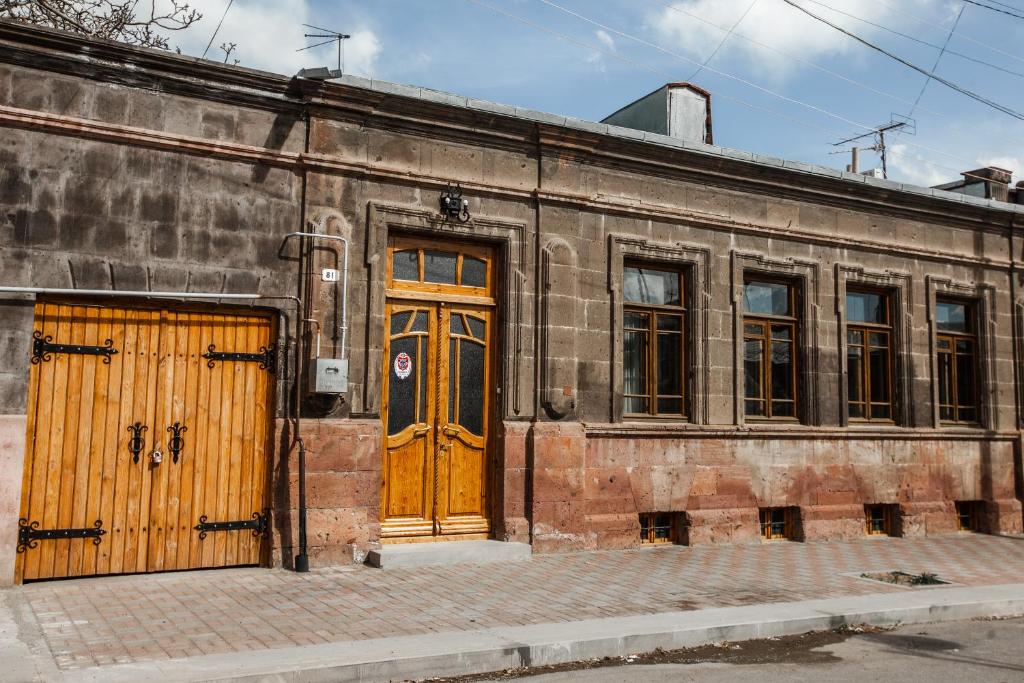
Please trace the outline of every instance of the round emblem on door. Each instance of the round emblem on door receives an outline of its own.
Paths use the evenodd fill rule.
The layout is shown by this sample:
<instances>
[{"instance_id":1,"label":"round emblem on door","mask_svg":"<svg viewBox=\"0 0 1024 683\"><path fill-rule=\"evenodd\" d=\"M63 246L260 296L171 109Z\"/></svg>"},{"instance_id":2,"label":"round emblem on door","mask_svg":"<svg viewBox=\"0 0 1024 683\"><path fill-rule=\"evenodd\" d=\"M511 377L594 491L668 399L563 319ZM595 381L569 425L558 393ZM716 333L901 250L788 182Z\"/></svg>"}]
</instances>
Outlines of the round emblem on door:
<instances>
[{"instance_id":1,"label":"round emblem on door","mask_svg":"<svg viewBox=\"0 0 1024 683\"><path fill-rule=\"evenodd\" d=\"M400 380L404 380L410 376L412 369L412 361L409 355L405 352L401 352L395 357L394 364L394 370L395 374Z\"/></svg>"}]
</instances>

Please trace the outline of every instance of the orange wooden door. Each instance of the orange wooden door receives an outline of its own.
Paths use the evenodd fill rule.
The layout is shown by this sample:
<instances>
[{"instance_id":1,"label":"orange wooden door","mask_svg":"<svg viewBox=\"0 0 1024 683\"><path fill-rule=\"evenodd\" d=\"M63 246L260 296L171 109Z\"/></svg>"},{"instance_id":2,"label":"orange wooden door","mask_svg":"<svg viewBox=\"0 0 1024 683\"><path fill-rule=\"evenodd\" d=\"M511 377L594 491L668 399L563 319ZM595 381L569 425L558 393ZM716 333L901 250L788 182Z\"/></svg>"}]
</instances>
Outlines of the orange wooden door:
<instances>
[{"instance_id":1,"label":"orange wooden door","mask_svg":"<svg viewBox=\"0 0 1024 683\"><path fill-rule=\"evenodd\" d=\"M171 311L41 302L36 306L34 355L30 376L28 429L16 573L20 580L258 563L259 543L247 529L220 531L212 543L194 528L210 496L219 501L215 512L251 521L252 512L265 508L269 373L252 362L210 362L201 355L216 341L254 353L270 344L271 320L255 316L213 316ZM178 432L186 438L176 463L169 449L167 426L192 421L196 424ZM230 386L227 400L221 387Z\"/></svg>"},{"instance_id":2,"label":"orange wooden door","mask_svg":"<svg viewBox=\"0 0 1024 683\"><path fill-rule=\"evenodd\" d=\"M490 533L487 492L494 336L493 253L484 247L460 244L434 244L398 237L389 246L388 293L382 391L382 418L385 426L381 513L383 540L424 539L440 536L482 537Z\"/></svg>"}]
</instances>

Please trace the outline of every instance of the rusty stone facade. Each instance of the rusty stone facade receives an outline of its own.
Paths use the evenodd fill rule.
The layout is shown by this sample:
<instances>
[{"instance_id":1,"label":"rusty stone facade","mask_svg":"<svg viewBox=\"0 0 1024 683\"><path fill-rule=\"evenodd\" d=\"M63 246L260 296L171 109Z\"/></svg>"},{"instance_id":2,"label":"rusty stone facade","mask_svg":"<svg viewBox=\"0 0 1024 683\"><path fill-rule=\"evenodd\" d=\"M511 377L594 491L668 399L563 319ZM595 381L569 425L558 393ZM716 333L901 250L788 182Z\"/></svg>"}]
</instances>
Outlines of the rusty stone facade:
<instances>
[{"instance_id":1,"label":"rusty stone facade","mask_svg":"<svg viewBox=\"0 0 1024 683\"><path fill-rule=\"evenodd\" d=\"M955 501L983 501L986 531L1021 532L1021 297L1019 267L1024 208L452 96L362 79L287 78L0 22L0 284L11 286L302 294L321 331L324 355L339 356L337 288L310 275L340 262L337 248L318 246L304 255L281 249L283 235L304 227L350 240L349 330L350 390L342 401L304 400L302 434L307 447L310 554L314 565L359 561L379 539L382 429L380 419L386 243L390 234L482 241L499 250L500 390L491 467L496 538L532 542L535 552L638 546L640 512L683 514L690 544L751 542L759 539L758 508L797 507L802 540L849 538L864 534L864 503L896 504L904 536L956 531ZM689 288L689 408L687 420L636 421L622 418L622 277L627 260L682 268ZM740 331L743 274L753 272L788 277L801 287L801 420L795 424L752 423L743 417ZM870 284L891 292L895 302L896 421L891 427L849 424L845 406L845 292L848 284ZM8 493L20 491L32 309L30 297L7 295L0 302L0 577L7 573L17 512ZM981 427L945 427L938 420L933 346L935 297L947 292L974 300L980 312ZM291 370L278 374L273 563L287 565L295 553L297 476L288 396L295 378ZM465 225L441 220L437 197L449 182L461 183L473 218ZM288 345L293 313L281 306L281 342ZM309 356L310 329L297 353Z\"/></svg>"}]
</instances>

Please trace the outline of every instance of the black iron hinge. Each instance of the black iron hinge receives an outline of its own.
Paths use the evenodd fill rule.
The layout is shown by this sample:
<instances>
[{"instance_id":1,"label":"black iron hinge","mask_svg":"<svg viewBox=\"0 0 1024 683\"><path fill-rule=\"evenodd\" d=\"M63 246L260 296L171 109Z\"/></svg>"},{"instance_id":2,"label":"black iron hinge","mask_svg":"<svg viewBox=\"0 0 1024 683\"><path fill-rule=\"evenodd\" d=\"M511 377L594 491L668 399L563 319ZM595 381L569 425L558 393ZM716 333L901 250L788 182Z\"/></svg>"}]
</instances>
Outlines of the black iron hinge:
<instances>
[{"instance_id":1,"label":"black iron hinge","mask_svg":"<svg viewBox=\"0 0 1024 683\"><path fill-rule=\"evenodd\" d=\"M240 530L251 530L254 537L267 536L269 525L269 515L265 513L254 512L250 520L214 522L209 522L207 515L202 515L194 529L200 532L199 539L205 539L208 532Z\"/></svg>"},{"instance_id":2,"label":"black iron hinge","mask_svg":"<svg viewBox=\"0 0 1024 683\"><path fill-rule=\"evenodd\" d=\"M51 360L51 354L73 354L103 356L103 363L107 364L111 362L111 355L118 353L116 349L112 348L113 343L112 339L106 339L103 346L56 344L52 342L53 337L49 335L43 336L42 332L36 330L33 334L33 347L31 363L35 364Z\"/></svg>"},{"instance_id":3,"label":"black iron hinge","mask_svg":"<svg viewBox=\"0 0 1024 683\"><path fill-rule=\"evenodd\" d=\"M271 374L275 373L277 356L276 345L260 346L260 353L240 353L215 351L215 344L209 344L207 353L202 354L204 358L208 359L207 366L213 368L216 361L255 362L259 364L259 368L268 370Z\"/></svg>"},{"instance_id":4,"label":"black iron hinge","mask_svg":"<svg viewBox=\"0 0 1024 683\"><path fill-rule=\"evenodd\" d=\"M37 547L39 540L57 540L81 538L93 538L93 545L99 545L106 530L102 529L103 522L97 519L92 528L43 529L39 529L40 522L36 521L29 522L27 519L21 518L19 524L16 552L23 553L27 549L33 549Z\"/></svg>"}]
</instances>

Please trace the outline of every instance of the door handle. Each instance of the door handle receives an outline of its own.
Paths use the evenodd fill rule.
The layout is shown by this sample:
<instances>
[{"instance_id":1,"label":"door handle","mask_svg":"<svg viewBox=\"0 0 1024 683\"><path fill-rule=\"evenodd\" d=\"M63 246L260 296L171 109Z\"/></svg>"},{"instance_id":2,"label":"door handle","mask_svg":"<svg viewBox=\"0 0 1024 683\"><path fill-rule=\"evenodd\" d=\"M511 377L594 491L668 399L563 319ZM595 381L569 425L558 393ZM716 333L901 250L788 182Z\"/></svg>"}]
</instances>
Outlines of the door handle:
<instances>
[{"instance_id":1,"label":"door handle","mask_svg":"<svg viewBox=\"0 0 1024 683\"><path fill-rule=\"evenodd\" d=\"M168 446L173 458L173 463L177 464L182 451L184 447L184 441L182 434L188 430L187 426L183 425L179 422L176 422L172 425L167 427L166 431L171 433L172 436L168 443Z\"/></svg>"},{"instance_id":2,"label":"door handle","mask_svg":"<svg viewBox=\"0 0 1024 683\"><path fill-rule=\"evenodd\" d=\"M149 428L140 422L136 422L127 428L127 431L133 435L129 440L128 445L129 451L132 456L133 462L137 464L141 453L144 449L145 441L143 434Z\"/></svg>"},{"instance_id":3,"label":"door handle","mask_svg":"<svg viewBox=\"0 0 1024 683\"><path fill-rule=\"evenodd\" d=\"M460 435L460 430L457 428L447 427L443 427L442 432L447 436L452 437Z\"/></svg>"}]
</instances>

